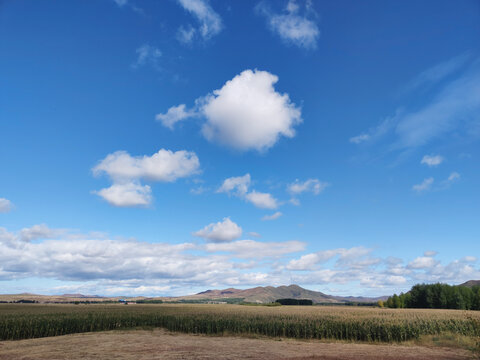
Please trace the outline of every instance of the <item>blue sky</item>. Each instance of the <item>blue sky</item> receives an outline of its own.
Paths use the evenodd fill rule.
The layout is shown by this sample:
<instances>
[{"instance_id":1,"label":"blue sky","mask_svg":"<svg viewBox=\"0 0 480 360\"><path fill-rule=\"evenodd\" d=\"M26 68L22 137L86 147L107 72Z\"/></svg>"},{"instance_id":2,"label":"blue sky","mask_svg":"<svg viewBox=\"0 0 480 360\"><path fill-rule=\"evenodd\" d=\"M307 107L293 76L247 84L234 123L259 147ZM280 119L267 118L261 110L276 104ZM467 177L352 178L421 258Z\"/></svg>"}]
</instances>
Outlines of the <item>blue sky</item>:
<instances>
[{"instance_id":1,"label":"blue sky","mask_svg":"<svg viewBox=\"0 0 480 360\"><path fill-rule=\"evenodd\" d=\"M21 0L0 2L0 292L172 295L191 293L211 288L296 284L335 295L381 295L408 290L415 283L440 281L454 284L480 277L479 213L480 153L480 2L425 1L421 2L379 1L278 1L150 0L40 1Z\"/></svg>"}]
</instances>

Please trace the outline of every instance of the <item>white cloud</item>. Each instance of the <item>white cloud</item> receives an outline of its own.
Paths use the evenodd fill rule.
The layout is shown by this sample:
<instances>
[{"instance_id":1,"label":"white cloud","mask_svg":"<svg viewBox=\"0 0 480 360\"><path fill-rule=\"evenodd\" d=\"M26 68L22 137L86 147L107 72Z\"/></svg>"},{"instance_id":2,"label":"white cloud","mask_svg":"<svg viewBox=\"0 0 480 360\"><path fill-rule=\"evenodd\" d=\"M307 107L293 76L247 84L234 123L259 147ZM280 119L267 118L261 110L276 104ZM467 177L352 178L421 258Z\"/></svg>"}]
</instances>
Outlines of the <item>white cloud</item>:
<instances>
[{"instance_id":1,"label":"white cloud","mask_svg":"<svg viewBox=\"0 0 480 360\"><path fill-rule=\"evenodd\" d=\"M315 49L317 46L317 40L320 35L320 32L315 21L311 19L315 14L311 5L311 2L307 1L306 11L302 16L300 13L300 7L295 0L290 0L287 5L283 13L279 14L274 12L267 6L265 2L261 2L256 8L258 12L266 17L270 30L280 36L280 38L288 44L290 44L307 49Z\"/></svg>"},{"instance_id":2,"label":"white cloud","mask_svg":"<svg viewBox=\"0 0 480 360\"><path fill-rule=\"evenodd\" d=\"M221 17L213 9L206 0L178 0L178 3L187 11L195 17L200 26L196 29L190 25L189 30L185 30L183 26L179 30L177 37L180 41L188 43L192 42L195 34L199 34L203 40L208 40L219 33L223 27Z\"/></svg>"},{"instance_id":3,"label":"white cloud","mask_svg":"<svg viewBox=\"0 0 480 360\"><path fill-rule=\"evenodd\" d=\"M337 255L337 251L333 250L334 251L324 251L316 253L312 253L301 256L299 259L294 259L289 262L286 267L290 270L310 270L314 269L317 265L325 262Z\"/></svg>"},{"instance_id":4,"label":"white cloud","mask_svg":"<svg viewBox=\"0 0 480 360\"><path fill-rule=\"evenodd\" d=\"M326 182L322 182L317 179L309 179L303 182L302 182L297 179L294 183L288 185L287 190L292 194L296 195L300 194L304 192L311 192L317 195L325 189L325 188L330 185Z\"/></svg>"},{"instance_id":5,"label":"white cloud","mask_svg":"<svg viewBox=\"0 0 480 360\"><path fill-rule=\"evenodd\" d=\"M457 172L452 172L447 179L448 182L452 182L456 180L460 179L460 174Z\"/></svg>"},{"instance_id":6,"label":"white cloud","mask_svg":"<svg viewBox=\"0 0 480 360\"><path fill-rule=\"evenodd\" d=\"M7 213L11 211L13 207L11 201L5 198L0 198L0 213Z\"/></svg>"},{"instance_id":7,"label":"white cloud","mask_svg":"<svg viewBox=\"0 0 480 360\"><path fill-rule=\"evenodd\" d=\"M457 172L451 172L447 179L443 180L440 184L438 188L439 190L443 190L447 189L453 184L458 181L461 177L461 175Z\"/></svg>"},{"instance_id":8,"label":"white cloud","mask_svg":"<svg viewBox=\"0 0 480 360\"><path fill-rule=\"evenodd\" d=\"M242 233L242 228L234 222L229 219L231 218L225 217L222 222L212 223L206 226L202 229L193 233L194 236L201 237L207 240L215 242L227 242L231 241L240 237Z\"/></svg>"},{"instance_id":9,"label":"white cloud","mask_svg":"<svg viewBox=\"0 0 480 360\"><path fill-rule=\"evenodd\" d=\"M194 152L189 152L184 150L173 152L169 150L162 149L151 156L145 156L133 157L125 151L118 151L109 155L98 163L92 170L94 175L107 174L112 180L114 184L110 187L94 192L115 206L144 206L150 204L151 200L151 188L147 185L141 185L139 181L144 179L152 181L169 182L198 173L200 164L198 158Z\"/></svg>"},{"instance_id":10,"label":"white cloud","mask_svg":"<svg viewBox=\"0 0 480 360\"><path fill-rule=\"evenodd\" d=\"M223 193L232 194L245 200L246 201L250 202L259 208L266 209L276 209L279 205L278 201L271 194L267 193L258 192L254 190L249 192L249 187L251 183L251 179L250 174L247 173L246 175L239 177L233 177L225 179L221 186L217 191L217 193Z\"/></svg>"},{"instance_id":11,"label":"white cloud","mask_svg":"<svg viewBox=\"0 0 480 360\"><path fill-rule=\"evenodd\" d=\"M95 192L94 193L100 196L113 206L124 207L148 206L152 200L151 190L150 186L141 184L134 182L127 182L123 183L115 183L111 186Z\"/></svg>"},{"instance_id":12,"label":"white cloud","mask_svg":"<svg viewBox=\"0 0 480 360\"><path fill-rule=\"evenodd\" d=\"M425 251L424 254L425 257L432 257L438 254L438 252L436 251Z\"/></svg>"},{"instance_id":13,"label":"white cloud","mask_svg":"<svg viewBox=\"0 0 480 360\"><path fill-rule=\"evenodd\" d=\"M128 0L112 0L120 7L121 7L125 6L128 2Z\"/></svg>"},{"instance_id":14,"label":"white cloud","mask_svg":"<svg viewBox=\"0 0 480 360\"><path fill-rule=\"evenodd\" d=\"M282 216L283 214L280 212L278 211L273 214L269 215L267 215L263 216L261 220L264 221L268 221L275 220Z\"/></svg>"},{"instance_id":15,"label":"white cloud","mask_svg":"<svg viewBox=\"0 0 480 360\"><path fill-rule=\"evenodd\" d=\"M432 84L442 80L453 73L457 71L464 66L466 62L470 59L470 53L465 53L436 65L424 71L411 81L407 87L411 90L417 88L421 86Z\"/></svg>"},{"instance_id":16,"label":"white cloud","mask_svg":"<svg viewBox=\"0 0 480 360\"><path fill-rule=\"evenodd\" d=\"M267 193L258 192L254 190L250 192L245 195L245 199L255 205L256 207L264 209L275 209L279 206L278 202L271 194Z\"/></svg>"},{"instance_id":17,"label":"white cloud","mask_svg":"<svg viewBox=\"0 0 480 360\"><path fill-rule=\"evenodd\" d=\"M251 176L247 173L246 175L238 177L232 177L225 179L221 186L217 191L219 193L229 193L234 192L238 195L245 195L248 191L249 187L251 183Z\"/></svg>"},{"instance_id":18,"label":"white cloud","mask_svg":"<svg viewBox=\"0 0 480 360\"><path fill-rule=\"evenodd\" d=\"M417 192L421 192L425 191L430 190L431 187L434 181L434 178L430 177L423 180L423 182L419 184L413 185L412 189Z\"/></svg>"},{"instance_id":19,"label":"white cloud","mask_svg":"<svg viewBox=\"0 0 480 360\"><path fill-rule=\"evenodd\" d=\"M262 235L256 232L250 232L249 231L248 236L253 237L260 238L261 236Z\"/></svg>"},{"instance_id":20,"label":"white cloud","mask_svg":"<svg viewBox=\"0 0 480 360\"><path fill-rule=\"evenodd\" d=\"M168 182L172 182L179 178L190 176L198 172L200 163L198 158L195 153L182 150L174 152L170 150L161 149L156 153L151 156L143 156L133 157L125 151L118 151L109 155L93 168L93 172L96 176L104 172L114 180L135 179L143 178L154 181Z\"/></svg>"},{"instance_id":21,"label":"white cloud","mask_svg":"<svg viewBox=\"0 0 480 360\"><path fill-rule=\"evenodd\" d=\"M128 7L132 10L138 14L145 16L146 15L145 11L141 8L135 5L135 3L129 0L113 0L119 8L124 8Z\"/></svg>"},{"instance_id":22,"label":"white cloud","mask_svg":"<svg viewBox=\"0 0 480 360\"><path fill-rule=\"evenodd\" d=\"M104 235L99 238L95 235L83 235L63 229L53 229L43 225L36 225L13 233L0 227L0 280L4 281L5 289L18 288L24 278L56 279L61 285L40 292L54 293L77 292L117 295L121 294L152 295L178 294L185 295L195 289L254 286L283 285L292 281L308 288L312 285L326 284L344 286L347 295L357 294L361 295L373 289L376 295L404 291L417 282L438 282L459 283L480 277L478 259L470 255L445 263L433 259L432 251L405 264L403 259L374 257L372 250L360 246L349 248L335 248L302 255L295 259L290 258L296 253L305 251L306 244L298 241L268 242L245 240L197 245L190 243L171 244L130 240L113 240ZM21 291L36 291L28 279Z\"/></svg>"},{"instance_id":23,"label":"white cloud","mask_svg":"<svg viewBox=\"0 0 480 360\"><path fill-rule=\"evenodd\" d=\"M186 110L186 104L180 104L180 105L172 107L168 109L167 113L163 114L160 113L156 115L156 120L161 122L163 126L173 130L175 124L178 122L194 116L197 114L191 110Z\"/></svg>"},{"instance_id":24,"label":"white cloud","mask_svg":"<svg viewBox=\"0 0 480 360\"><path fill-rule=\"evenodd\" d=\"M456 135L473 136L478 137L480 132L471 130L478 125L478 114L480 110L480 58L475 59L466 66L467 62L461 56L449 61L450 65L441 64L425 71L420 77L425 78L419 83L437 83L436 87L432 89L431 101L424 104L417 109L410 111L401 107L398 108L395 115L386 119L379 125L364 133L369 136L365 139L371 141L390 134L395 137L390 149L398 149L413 148L423 146L438 138L443 137L454 131Z\"/></svg>"},{"instance_id":25,"label":"white cloud","mask_svg":"<svg viewBox=\"0 0 480 360\"><path fill-rule=\"evenodd\" d=\"M239 150L247 150L254 149L260 151L264 151L273 146L281 136L290 137L295 135L294 126L302 121L301 112L290 100L289 95L276 92L273 85L278 81L278 77L266 71L253 70L246 70L225 83L223 87L205 98L201 109L207 120L202 128L202 132L209 141L215 141Z\"/></svg>"},{"instance_id":26,"label":"white cloud","mask_svg":"<svg viewBox=\"0 0 480 360\"><path fill-rule=\"evenodd\" d=\"M349 141L356 144L360 144L361 143L369 140L371 136L368 134L361 134L357 136L355 136L350 138Z\"/></svg>"},{"instance_id":27,"label":"white cloud","mask_svg":"<svg viewBox=\"0 0 480 360\"><path fill-rule=\"evenodd\" d=\"M426 155L422 158L421 163L421 164L425 164L430 167L434 167L440 165L444 160L444 158L442 156L438 155Z\"/></svg>"},{"instance_id":28,"label":"white cloud","mask_svg":"<svg viewBox=\"0 0 480 360\"><path fill-rule=\"evenodd\" d=\"M431 256L425 256L421 257L418 257L409 263L407 267L413 269L426 269L434 267L437 263L437 261Z\"/></svg>"},{"instance_id":29,"label":"white cloud","mask_svg":"<svg viewBox=\"0 0 480 360\"><path fill-rule=\"evenodd\" d=\"M210 272L231 267L227 264L217 264L214 258L195 257L184 254L184 250L192 248L193 244L181 244L177 245L163 244L152 244L144 242L134 241L82 239L68 240L46 240L39 243L19 242L19 237L5 232L13 238L13 242L5 243L5 233L0 232L0 278L44 277L65 280L117 279L182 278L189 276L196 277L196 271Z\"/></svg>"},{"instance_id":30,"label":"white cloud","mask_svg":"<svg viewBox=\"0 0 480 360\"><path fill-rule=\"evenodd\" d=\"M305 248L305 243L297 241L275 242L262 242L251 240L241 240L227 243L210 243L205 246L206 251L211 252L222 252L231 253L240 258L253 258L276 257L292 253L303 251Z\"/></svg>"},{"instance_id":31,"label":"white cloud","mask_svg":"<svg viewBox=\"0 0 480 360\"><path fill-rule=\"evenodd\" d=\"M397 275L390 275L385 279L385 283L389 285L395 285L393 286L403 285L407 283L407 279L403 276Z\"/></svg>"},{"instance_id":32,"label":"white cloud","mask_svg":"<svg viewBox=\"0 0 480 360\"><path fill-rule=\"evenodd\" d=\"M66 233L66 230L62 229L50 229L47 225L43 224L38 224L40 225L35 225L29 228L24 228L20 230L18 238L22 241L29 242L34 240L43 239L52 239L57 237Z\"/></svg>"},{"instance_id":33,"label":"white cloud","mask_svg":"<svg viewBox=\"0 0 480 360\"><path fill-rule=\"evenodd\" d=\"M349 141L354 144L369 143L379 139L386 135L393 130L398 118L400 118L402 114L402 110L398 109L393 117L388 117L381 122L380 124L369 129L368 131L356 136L350 138Z\"/></svg>"},{"instance_id":34,"label":"white cloud","mask_svg":"<svg viewBox=\"0 0 480 360\"><path fill-rule=\"evenodd\" d=\"M162 243L150 243L133 240L101 240L75 236L71 238L66 233L64 239L46 240L34 243L23 240L20 233L14 234L0 227L0 280L9 280L35 277L56 279L62 281L82 281L77 287L89 287L88 283L115 294L130 292L134 288L148 292L146 287L157 286L159 290L175 286L182 288L185 295L185 288L191 286L224 286L252 284L274 284L274 276L251 269L260 267L257 262L244 263L237 261L232 261L232 257L240 259L249 258L253 259L278 258L290 253L304 250L305 244L295 241L263 243L250 240L245 240L229 243L211 243L201 246L188 243L174 245ZM49 229L52 233L56 234L64 230ZM228 253L228 256L215 254L219 252ZM197 250L195 255L190 254L190 250ZM48 227L41 226L36 228L46 230Z\"/></svg>"},{"instance_id":35,"label":"white cloud","mask_svg":"<svg viewBox=\"0 0 480 360\"><path fill-rule=\"evenodd\" d=\"M438 191L447 189L460 178L460 174L456 172L452 172L448 177L448 178L442 181L437 185L439 186L434 187L433 190ZM432 190L432 186L434 182L434 181L433 177L428 178L424 179L422 183L414 185L412 188L415 191L419 193L425 191Z\"/></svg>"},{"instance_id":36,"label":"white cloud","mask_svg":"<svg viewBox=\"0 0 480 360\"><path fill-rule=\"evenodd\" d=\"M157 119L170 129L178 121L195 116L201 116L205 118L202 128L202 133L207 140L243 151L252 150L265 151L274 145L282 136L290 138L296 135L294 126L302 122L300 109L291 102L288 94L281 94L275 90L274 85L278 80L277 76L265 71L253 70L245 70L231 80L226 82L221 89L215 90L210 94L195 101L195 109L186 111L184 104L169 109L167 113L157 115Z\"/></svg>"},{"instance_id":37,"label":"white cloud","mask_svg":"<svg viewBox=\"0 0 480 360\"><path fill-rule=\"evenodd\" d=\"M191 188L189 192L195 195L200 195L207 191L209 189L202 186L197 186L199 187Z\"/></svg>"},{"instance_id":38,"label":"white cloud","mask_svg":"<svg viewBox=\"0 0 480 360\"><path fill-rule=\"evenodd\" d=\"M286 268L290 270L306 270L311 271L317 269L319 265L324 263L336 257L337 257L335 265L336 268L353 269L357 269L357 270L370 267L370 266L378 264L379 260L378 258L369 257L372 250L359 246L361 247L353 247L349 249L341 248L321 251L304 255L298 259L293 259L287 264Z\"/></svg>"},{"instance_id":39,"label":"white cloud","mask_svg":"<svg viewBox=\"0 0 480 360\"><path fill-rule=\"evenodd\" d=\"M159 61L163 53L157 48L147 44L145 44L136 49L137 59L131 66L135 69L148 64L156 70L160 70Z\"/></svg>"},{"instance_id":40,"label":"white cloud","mask_svg":"<svg viewBox=\"0 0 480 360\"><path fill-rule=\"evenodd\" d=\"M289 200L289 204L290 203L295 206L299 206L300 205L300 201L296 198L292 198Z\"/></svg>"},{"instance_id":41,"label":"white cloud","mask_svg":"<svg viewBox=\"0 0 480 360\"><path fill-rule=\"evenodd\" d=\"M191 26L187 28L180 26L177 32L177 40L183 43L188 44L192 43L194 39L194 37L196 33L196 29Z\"/></svg>"}]
</instances>

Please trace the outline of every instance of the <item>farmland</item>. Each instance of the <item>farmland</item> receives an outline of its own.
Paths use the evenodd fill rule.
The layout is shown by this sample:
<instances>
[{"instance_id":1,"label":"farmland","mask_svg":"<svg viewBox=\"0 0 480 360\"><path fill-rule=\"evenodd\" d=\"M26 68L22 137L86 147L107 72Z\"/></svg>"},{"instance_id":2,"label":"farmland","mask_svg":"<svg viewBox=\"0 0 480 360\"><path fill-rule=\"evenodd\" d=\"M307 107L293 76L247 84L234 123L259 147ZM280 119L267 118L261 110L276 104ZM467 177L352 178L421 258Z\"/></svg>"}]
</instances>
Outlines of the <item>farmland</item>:
<instances>
[{"instance_id":1,"label":"farmland","mask_svg":"<svg viewBox=\"0 0 480 360\"><path fill-rule=\"evenodd\" d=\"M171 331L195 334L218 335L229 335L233 334L301 339L323 339L374 342L399 342L419 339L423 336L448 333L473 338L480 336L480 313L472 311L364 308L346 307L293 307L280 306L276 307L229 305L189 305L175 304L146 305L59 305L23 304L0 304L0 340L17 340L98 331L139 328L163 328Z\"/></svg>"},{"instance_id":2,"label":"farmland","mask_svg":"<svg viewBox=\"0 0 480 360\"><path fill-rule=\"evenodd\" d=\"M444 360L470 360L475 357L469 350L439 346L421 346L414 344L382 344L356 343L341 341L322 341L314 340L278 339L259 337L233 336L224 337L193 334L173 333L162 329L140 330L122 330L68 335L56 337L0 342L0 360L32 360L80 360L91 359L114 360L169 360L202 359L240 360L249 359L274 360L355 360L359 359L380 360L423 360L427 359Z\"/></svg>"}]
</instances>

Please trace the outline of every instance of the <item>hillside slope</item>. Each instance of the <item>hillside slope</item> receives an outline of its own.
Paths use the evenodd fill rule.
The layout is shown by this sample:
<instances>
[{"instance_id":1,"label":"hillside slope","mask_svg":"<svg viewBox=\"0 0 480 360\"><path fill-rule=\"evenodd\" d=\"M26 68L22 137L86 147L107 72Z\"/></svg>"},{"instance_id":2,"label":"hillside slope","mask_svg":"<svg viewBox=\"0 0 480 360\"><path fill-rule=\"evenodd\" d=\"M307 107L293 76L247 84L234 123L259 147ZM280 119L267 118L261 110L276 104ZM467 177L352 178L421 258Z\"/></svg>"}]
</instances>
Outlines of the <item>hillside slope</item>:
<instances>
[{"instance_id":1,"label":"hillside slope","mask_svg":"<svg viewBox=\"0 0 480 360\"><path fill-rule=\"evenodd\" d=\"M466 282L459 285L460 286L471 287L476 286L480 286L480 280L470 280Z\"/></svg>"},{"instance_id":2,"label":"hillside slope","mask_svg":"<svg viewBox=\"0 0 480 360\"><path fill-rule=\"evenodd\" d=\"M243 290L232 288L221 290L209 290L193 295L167 299L171 301L180 300L192 300L213 299L217 300L234 298L241 299L246 302L259 303L264 303L273 302L278 299L284 298L301 299L309 299L316 303L328 303L359 302L373 302L387 297L376 298L358 297L341 297L328 295L321 292L309 290L303 288L297 285L275 287L271 286L263 287L257 287Z\"/></svg>"}]
</instances>

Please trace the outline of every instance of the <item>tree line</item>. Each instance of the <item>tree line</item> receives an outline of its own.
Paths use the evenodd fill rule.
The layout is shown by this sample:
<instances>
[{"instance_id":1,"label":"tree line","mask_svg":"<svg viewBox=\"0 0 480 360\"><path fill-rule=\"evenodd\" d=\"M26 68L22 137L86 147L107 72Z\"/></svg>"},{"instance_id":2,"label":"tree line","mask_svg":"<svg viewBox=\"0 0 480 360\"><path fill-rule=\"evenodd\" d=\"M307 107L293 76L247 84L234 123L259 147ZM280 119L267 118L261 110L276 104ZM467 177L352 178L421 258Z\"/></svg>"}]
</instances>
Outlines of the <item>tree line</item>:
<instances>
[{"instance_id":1,"label":"tree line","mask_svg":"<svg viewBox=\"0 0 480 360\"><path fill-rule=\"evenodd\" d=\"M480 310L480 286L467 287L465 286L454 286L446 284L437 283L435 284L420 284L414 285L410 291L399 295L395 294L389 298L384 302L379 302L379 306L384 306L390 308L424 308L447 309Z\"/></svg>"},{"instance_id":2,"label":"tree line","mask_svg":"<svg viewBox=\"0 0 480 360\"><path fill-rule=\"evenodd\" d=\"M313 305L313 301L308 299L297 299L289 298L286 298L282 299L278 299L274 302L279 303L282 305L301 305L306 306Z\"/></svg>"}]
</instances>

